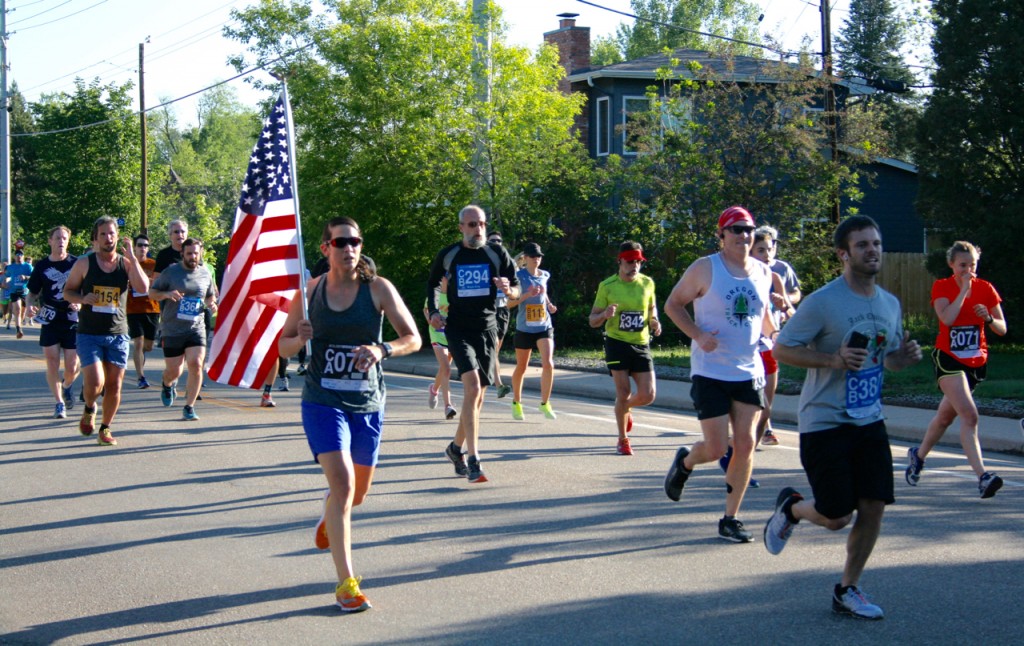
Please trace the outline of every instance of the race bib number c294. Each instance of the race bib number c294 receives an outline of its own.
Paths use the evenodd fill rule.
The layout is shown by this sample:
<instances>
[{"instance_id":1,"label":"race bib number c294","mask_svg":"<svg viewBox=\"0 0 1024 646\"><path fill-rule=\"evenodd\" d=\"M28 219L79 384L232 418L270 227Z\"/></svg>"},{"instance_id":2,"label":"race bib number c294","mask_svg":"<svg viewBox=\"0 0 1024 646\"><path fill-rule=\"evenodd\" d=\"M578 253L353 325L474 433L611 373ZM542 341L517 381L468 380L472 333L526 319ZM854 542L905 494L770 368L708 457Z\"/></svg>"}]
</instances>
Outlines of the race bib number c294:
<instances>
[{"instance_id":1,"label":"race bib number c294","mask_svg":"<svg viewBox=\"0 0 1024 646\"><path fill-rule=\"evenodd\" d=\"M484 262L483 264L457 265L455 274L458 297L470 297L489 296L491 287L490 265Z\"/></svg>"}]
</instances>

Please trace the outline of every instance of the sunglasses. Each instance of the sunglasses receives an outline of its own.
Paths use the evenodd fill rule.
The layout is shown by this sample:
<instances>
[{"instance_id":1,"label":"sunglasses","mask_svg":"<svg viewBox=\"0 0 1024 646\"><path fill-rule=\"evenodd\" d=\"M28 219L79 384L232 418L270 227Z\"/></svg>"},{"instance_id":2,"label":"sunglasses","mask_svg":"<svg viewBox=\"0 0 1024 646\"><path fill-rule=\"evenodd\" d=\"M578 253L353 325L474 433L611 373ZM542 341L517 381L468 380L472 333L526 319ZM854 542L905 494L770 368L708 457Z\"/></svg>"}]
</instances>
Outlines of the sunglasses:
<instances>
[{"instance_id":1,"label":"sunglasses","mask_svg":"<svg viewBox=\"0 0 1024 646\"><path fill-rule=\"evenodd\" d=\"M353 248L359 247L362 243L362 238L357 236L350 237L340 236L330 240L330 246L337 248L341 248L347 245Z\"/></svg>"},{"instance_id":2,"label":"sunglasses","mask_svg":"<svg viewBox=\"0 0 1024 646\"><path fill-rule=\"evenodd\" d=\"M489 241L487 242L494 244L503 244L503 240L499 238L491 238L487 240Z\"/></svg>"},{"instance_id":3,"label":"sunglasses","mask_svg":"<svg viewBox=\"0 0 1024 646\"><path fill-rule=\"evenodd\" d=\"M460 223L473 228L484 227L488 226L487 225L486 221L469 221L471 222Z\"/></svg>"},{"instance_id":4,"label":"sunglasses","mask_svg":"<svg viewBox=\"0 0 1024 646\"><path fill-rule=\"evenodd\" d=\"M736 235L751 234L755 231L755 227L746 226L742 225L732 225L723 228L729 231Z\"/></svg>"}]
</instances>

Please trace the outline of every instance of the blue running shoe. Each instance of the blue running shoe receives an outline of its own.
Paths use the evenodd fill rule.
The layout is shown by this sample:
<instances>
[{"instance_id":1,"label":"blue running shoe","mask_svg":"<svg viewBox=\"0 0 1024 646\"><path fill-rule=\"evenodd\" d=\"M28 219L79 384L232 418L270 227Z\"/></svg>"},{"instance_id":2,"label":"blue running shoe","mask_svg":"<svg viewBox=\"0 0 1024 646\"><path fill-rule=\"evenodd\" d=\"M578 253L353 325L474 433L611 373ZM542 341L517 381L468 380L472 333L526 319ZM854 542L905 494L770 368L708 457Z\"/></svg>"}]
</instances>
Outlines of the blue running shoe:
<instances>
[{"instance_id":1,"label":"blue running shoe","mask_svg":"<svg viewBox=\"0 0 1024 646\"><path fill-rule=\"evenodd\" d=\"M173 387L164 385L162 384L161 394L161 398L162 404L166 407L172 406L176 398L176 394Z\"/></svg>"},{"instance_id":2,"label":"blue running shoe","mask_svg":"<svg viewBox=\"0 0 1024 646\"><path fill-rule=\"evenodd\" d=\"M67 388L62 388L63 397L67 410L73 410L75 401L73 385Z\"/></svg>"},{"instance_id":3,"label":"blue running shoe","mask_svg":"<svg viewBox=\"0 0 1024 646\"><path fill-rule=\"evenodd\" d=\"M183 414L182 419L185 421L196 421L200 419L198 415L196 414L193 406L186 405L183 409Z\"/></svg>"}]
</instances>

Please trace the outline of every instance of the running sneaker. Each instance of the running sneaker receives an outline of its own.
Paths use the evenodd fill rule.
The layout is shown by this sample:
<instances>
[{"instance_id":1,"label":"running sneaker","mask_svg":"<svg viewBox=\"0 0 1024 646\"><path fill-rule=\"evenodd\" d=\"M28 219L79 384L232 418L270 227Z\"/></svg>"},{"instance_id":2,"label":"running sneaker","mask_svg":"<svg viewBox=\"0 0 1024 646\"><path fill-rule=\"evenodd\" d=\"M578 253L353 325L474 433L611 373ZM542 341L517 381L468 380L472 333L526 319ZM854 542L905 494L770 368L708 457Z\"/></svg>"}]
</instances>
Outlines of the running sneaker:
<instances>
[{"instance_id":1,"label":"running sneaker","mask_svg":"<svg viewBox=\"0 0 1024 646\"><path fill-rule=\"evenodd\" d=\"M524 412L522 406L519 402L513 402L511 408L512 412L512 416L514 420L520 421L524 420Z\"/></svg>"},{"instance_id":2,"label":"running sneaker","mask_svg":"<svg viewBox=\"0 0 1024 646\"><path fill-rule=\"evenodd\" d=\"M993 497L1002 486L1003 482L1002 478L993 472L985 472L979 479L979 484L978 486L981 499L985 499Z\"/></svg>"},{"instance_id":3,"label":"running sneaker","mask_svg":"<svg viewBox=\"0 0 1024 646\"><path fill-rule=\"evenodd\" d=\"M289 389L290 384L289 377L286 376L279 378L279 383L278 392L289 392L290 388Z\"/></svg>"},{"instance_id":4,"label":"running sneaker","mask_svg":"<svg viewBox=\"0 0 1024 646\"><path fill-rule=\"evenodd\" d=\"M55 410L53 416L54 419L65 419L67 416L66 411L66 407L64 403L57 403L55 406Z\"/></svg>"},{"instance_id":5,"label":"running sneaker","mask_svg":"<svg viewBox=\"0 0 1024 646\"><path fill-rule=\"evenodd\" d=\"M733 446L728 446L726 454L721 457L718 461L723 473L727 473L728 469L733 453Z\"/></svg>"},{"instance_id":6,"label":"running sneaker","mask_svg":"<svg viewBox=\"0 0 1024 646\"><path fill-rule=\"evenodd\" d=\"M925 462L926 461L918 457L918 451L919 447L915 446L908 449L908 465L905 471L905 478L907 483L911 486L915 486L918 484Z\"/></svg>"},{"instance_id":7,"label":"running sneaker","mask_svg":"<svg viewBox=\"0 0 1024 646\"><path fill-rule=\"evenodd\" d=\"M631 412L628 411L626 421L626 433L628 434L632 432L633 426L633 417Z\"/></svg>"},{"instance_id":8,"label":"running sneaker","mask_svg":"<svg viewBox=\"0 0 1024 646\"><path fill-rule=\"evenodd\" d=\"M16 337L17 339L21 339L25 336L23 332L19 327L16 332Z\"/></svg>"},{"instance_id":9,"label":"running sneaker","mask_svg":"<svg viewBox=\"0 0 1024 646\"><path fill-rule=\"evenodd\" d=\"M296 370L296 374L301 376L306 374L307 368L304 364L300 364Z\"/></svg>"},{"instance_id":10,"label":"running sneaker","mask_svg":"<svg viewBox=\"0 0 1024 646\"><path fill-rule=\"evenodd\" d=\"M445 448L445 454L452 463L453 463L456 475L462 477L466 477L468 472L465 454L461 452L461 448L457 446L452 442Z\"/></svg>"},{"instance_id":11,"label":"running sneaker","mask_svg":"<svg viewBox=\"0 0 1024 646\"><path fill-rule=\"evenodd\" d=\"M489 482L483 472L478 458L473 457L469 457L467 461L467 478L470 483L480 483Z\"/></svg>"},{"instance_id":12,"label":"running sneaker","mask_svg":"<svg viewBox=\"0 0 1024 646\"><path fill-rule=\"evenodd\" d=\"M761 444L767 446L777 446L779 443L778 439L774 433L771 429L766 429L761 441Z\"/></svg>"},{"instance_id":13,"label":"running sneaker","mask_svg":"<svg viewBox=\"0 0 1024 646\"><path fill-rule=\"evenodd\" d=\"M322 514L317 523L315 530L314 543L317 548L321 550L327 550L330 546L326 528L327 500L331 491L328 490L324 492L322 504Z\"/></svg>"},{"instance_id":14,"label":"running sneaker","mask_svg":"<svg viewBox=\"0 0 1024 646\"><path fill-rule=\"evenodd\" d=\"M137 388L141 390L147 389L151 386L144 376L139 376L137 383Z\"/></svg>"},{"instance_id":15,"label":"running sneaker","mask_svg":"<svg viewBox=\"0 0 1024 646\"><path fill-rule=\"evenodd\" d=\"M436 409L438 405L438 391L433 383L428 386L428 407L432 410Z\"/></svg>"},{"instance_id":16,"label":"running sneaker","mask_svg":"<svg viewBox=\"0 0 1024 646\"><path fill-rule=\"evenodd\" d=\"M337 585L336 590L336 605L344 612L350 613L361 612L372 608L371 604L365 596L361 592L359 588L360 578L349 577L344 582Z\"/></svg>"},{"instance_id":17,"label":"running sneaker","mask_svg":"<svg viewBox=\"0 0 1024 646\"><path fill-rule=\"evenodd\" d=\"M622 438L618 441L617 448L617 452L619 455L630 456L634 455L630 442L628 438Z\"/></svg>"},{"instance_id":18,"label":"running sneaker","mask_svg":"<svg viewBox=\"0 0 1024 646\"><path fill-rule=\"evenodd\" d=\"M172 406L176 398L176 393L173 387L162 384L161 393L161 402L166 407Z\"/></svg>"},{"instance_id":19,"label":"running sneaker","mask_svg":"<svg viewBox=\"0 0 1024 646\"><path fill-rule=\"evenodd\" d=\"M95 425L96 409L95 406L93 408L85 407L81 416L79 424L80 433L84 436L89 436L95 431Z\"/></svg>"},{"instance_id":20,"label":"running sneaker","mask_svg":"<svg viewBox=\"0 0 1024 646\"><path fill-rule=\"evenodd\" d=\"M753 541L753 536L749 531L745 530L742 522L736 518L723 517L719 522L718 529L718 533L719 537L725 540L738 543L748 543Z\"/></svg>"},{"instance_id":21,"label":"running sneaker","mask_svg":"<svg viewBox=\"0 0 1024 646\"><path fill-rule=\"evenodd\" d=\"M110 428L101 425L97 439L100 446L111 446L117 444L117 440L112 435Z\"/></svg>"},{"instance_id":22,"label":"running sneaker","mask_svg":"<svg viewBox=\"0 0 1024 646\"><path fill-rule=\"evenodd\" d=\"M269 392L264 392L261 398L260 407L267 408L272 408L276 407L276 403L273 400Z\"/></svg>"},{"instance_id":23,"label":"running sneaker","mask_svg":"<svg viewBox=\"0 0 1024 646\"><path fill-rule=\"evenodd\" d=\"M506 384L502 384L497 387L497 398L503 398L512 392L512 387Z\"/></svg>"},{"instance_id":24,"label":"running sneaker","mask_svg":"<svg viewBox=\"0 0 1024 646\"><path fill-rule=\"evenodd\" d=\"M185 421L197 421L201 418L195 413L194 407L186 405L183 409L183 413L182 418Z\"/></svg>"},{"instance_id":25,"label":"running sneaker","mask_svg":"<svg viewBox=\"0 0 1024 646\"><path fill-rule=\"evenodd\" d=\"M678 450L671 466L665 478L664 487L667 496L674 501L679 501L685 484L692 471L685 468L684 463L684 459L690 452L688 448L684 446Z\"/></svg>"},{"instance_id":26,"label":"running sneaker","mask_svg":"<svg viewBox=\"0 0 1024 646\"><path fill-rule=\"evenodd\" d=\"M557 419L557 415L553 410L551 406L550 402L540 404L539 409L544 415L548 419L553 420Z\"/></svg>"},{"instance_id":27,"label":"running sneaker","mask_svg":"<svg viewBox=\"0 0 1024 646\"><path fill-rule=\"evenodd\" d=\"M803 499L803 496L791 487L786 487L778 495L774 512L765 525L763 536L765 546L770 554L777 555L783 550L792 533L793 529L799 520L790 520L790 510L793 504Z\"/></svg>"},{"instance_id":28,"label":"running sneaker","mask_svg":"<svg viewBox=\"0 0 1024 646\"><path fill-rule=\"evenodd\" d=\"M450 420L454 419L458 414L457 409L451 405L447 405L445 411L445 419Z\"/></svg>"},{"instance_id":29,"label":"running sneaker","mask_svg":"<svg viewBox=\"0 0 1024 646\"><path fill-rule=\"evenodd\" d=\"M72 410L74 406L75 399L73 389L73 383L72 387L62 388L62 393L64 401L66 405L67 410Z\"/></svg>"},{"instance_id":30,"label":"running sneaker","mask_svg":"<svg viewBox=\"0 0 1024 646\"><path fill-rule=\"evenodd\" d=\"M836 584L833 595L832 608L835 613L848 615L859 618L877 620L884 618L884 613L880 607L870 602L868 598L858 587L853 585L844 587L840 584Z\"/></svg>"}]
</instances>

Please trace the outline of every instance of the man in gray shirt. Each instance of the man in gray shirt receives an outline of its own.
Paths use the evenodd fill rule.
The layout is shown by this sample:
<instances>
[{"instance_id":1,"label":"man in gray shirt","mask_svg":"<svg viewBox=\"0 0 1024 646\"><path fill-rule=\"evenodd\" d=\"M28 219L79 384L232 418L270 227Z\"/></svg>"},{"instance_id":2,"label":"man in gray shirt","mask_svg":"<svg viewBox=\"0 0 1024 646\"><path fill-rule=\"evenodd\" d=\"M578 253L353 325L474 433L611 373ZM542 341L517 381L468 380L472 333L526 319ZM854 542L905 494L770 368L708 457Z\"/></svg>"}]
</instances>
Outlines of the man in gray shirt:
<instances>
[{"instance_id":1,"label":"man in gray shirt","mask_svg":"<svg viewBox=\"0 0 1024 646\"><path fill-rule=\"evenodd\" d=\"M166 365L162 381L161 399L164 406L170 407L176 398L175 385L182 374L186 363L189 371L186 389L186 403L183 410L183 420L191 421L198 420L194 407L202 382L202 374L206 348L206 328L204 320L204 309L216 315L217 299L213 278L202 262L203 241L190 237L182 243L182 261L165 268L155 279L149 291L149 297L160 303L162 342Z\"/></svg>"},{"instance_id":2,"label":"man in gray shirt","mask_svg":"<svg viewBox=\"0 0 1024 646\"><path fill-rule=\"evenodd\" d=\"M858 588L858 582L880 532L885 505L894 503L892 458L882 413L881 396L883 369L900 370L921 361L921 348L902 330L900 301L874 283L882 265L882 241L877 222L866 216L852 216L841 222L834 233L834 242L844 273L809 296L782 330L773 352L778 361L808 369L799 404L800 456L814 497L806 500L790 486L780 491L775 511L764 529L764 541L769 553L780 554L798 521L805 519L833 531L842 529L857 517L847 539L847 556L840 584L835 585L832 602L834 612L867 619L881 619L885 613Z\"/></svg>"}]
</instances>

